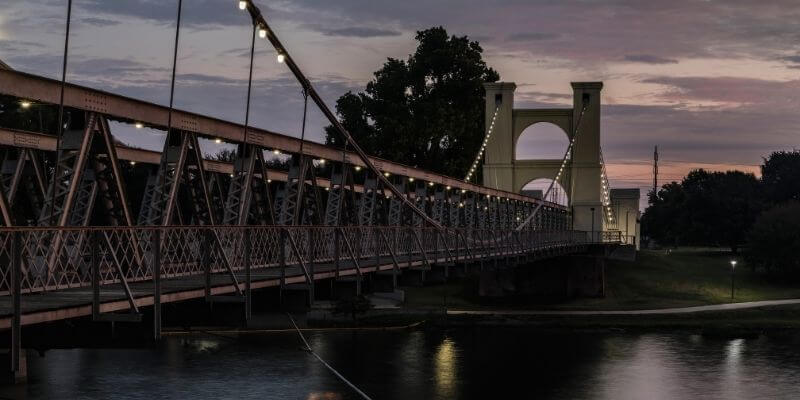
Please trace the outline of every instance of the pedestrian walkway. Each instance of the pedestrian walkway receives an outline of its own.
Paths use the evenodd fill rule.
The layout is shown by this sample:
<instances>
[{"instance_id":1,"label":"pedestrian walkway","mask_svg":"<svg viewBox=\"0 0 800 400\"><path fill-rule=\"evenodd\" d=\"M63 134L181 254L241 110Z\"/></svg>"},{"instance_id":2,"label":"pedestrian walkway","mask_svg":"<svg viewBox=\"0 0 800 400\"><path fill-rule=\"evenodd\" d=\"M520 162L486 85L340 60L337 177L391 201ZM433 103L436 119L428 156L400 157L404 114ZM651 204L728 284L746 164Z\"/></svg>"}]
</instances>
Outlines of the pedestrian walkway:
<instances>
[{"instance_id":1,"label":"pedestrian walkway","mask_svg":"<svg viewBox=\"0 0 800 400\"><path fill-rule=\"evenodd\" d=\"M612 315L610 316L644 315L683 314L711 311L727 311L786 305L800 304L800 299L787 299L783 300L775 300L721 304L701 306L674 308L633 310L601 310L597 311L583 310L567 311L545 310L447 310L447 315L542 315L589 316Z\"/></svg>"}]
</instances>

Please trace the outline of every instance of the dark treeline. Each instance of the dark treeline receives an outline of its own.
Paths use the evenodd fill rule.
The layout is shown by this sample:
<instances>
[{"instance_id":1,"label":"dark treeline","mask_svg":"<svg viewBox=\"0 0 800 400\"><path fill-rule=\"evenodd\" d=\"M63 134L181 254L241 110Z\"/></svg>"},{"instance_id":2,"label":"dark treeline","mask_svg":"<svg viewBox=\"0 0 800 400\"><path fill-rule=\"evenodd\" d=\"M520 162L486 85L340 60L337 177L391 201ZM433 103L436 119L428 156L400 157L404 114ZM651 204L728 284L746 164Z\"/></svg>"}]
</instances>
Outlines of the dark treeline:
<instances>
[{"instance_id":1,"label":"dark treeline","mask_svg":"<svg viewBox=\"0 0 800 400\"><path fill-rule=\"evenodd\" d=\"M766 271L800 273L800 257L797 253L800 248L800 150L775 152L765 158L761 168L761 180L752 174L739 171L711 172L701 169L692 171L680 182L672 182L662 186L657 193L649 193L649 205L642 218L642 229L645 236L663 246L714 246L729 247L734 254L744 247L751 266L762 268Z\"/></svg>"}]
</instances>

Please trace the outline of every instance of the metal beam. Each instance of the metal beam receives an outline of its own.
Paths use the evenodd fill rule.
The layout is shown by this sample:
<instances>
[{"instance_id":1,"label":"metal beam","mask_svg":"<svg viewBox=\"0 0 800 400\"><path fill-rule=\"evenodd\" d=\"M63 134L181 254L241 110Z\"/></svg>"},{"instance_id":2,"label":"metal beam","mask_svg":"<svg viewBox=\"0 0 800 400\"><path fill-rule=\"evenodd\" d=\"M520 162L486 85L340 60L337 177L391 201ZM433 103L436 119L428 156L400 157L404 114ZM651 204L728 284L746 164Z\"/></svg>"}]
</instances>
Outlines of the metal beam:
<instances>
[{"instance_id":1,"label":"metal beam","mask_svg":"<svg viewBox=\"0 0 800 400\"><path fill-rule=\"evenodd\" d=\"M155 104L68 83L65 88L64 101L65 107L104 113L111 118L129 122L139 122L149 126L163 129L167 126L168 108ZM30 74L7 70L0 70L0 93L45 103L58 104L61 85L59 81ZM367 158L378 170L395 175L401 175L477 193L514 199L536 203L549 203L513 193L484 187L397 163L373 157ZM177 129L239 143L244 142L244 126L238 124L180 110L173 110L173 126ZM247 142L263 147L276 149L290 153L299 153L301 143L299 139L267 130L248 127ZM303 153L318 158L337 161L342 155L342 150L315 142L305 141L303 145ZM355 152L346 152L345 161L355 166L367 166Z\"/></svg>"}]
</instances>

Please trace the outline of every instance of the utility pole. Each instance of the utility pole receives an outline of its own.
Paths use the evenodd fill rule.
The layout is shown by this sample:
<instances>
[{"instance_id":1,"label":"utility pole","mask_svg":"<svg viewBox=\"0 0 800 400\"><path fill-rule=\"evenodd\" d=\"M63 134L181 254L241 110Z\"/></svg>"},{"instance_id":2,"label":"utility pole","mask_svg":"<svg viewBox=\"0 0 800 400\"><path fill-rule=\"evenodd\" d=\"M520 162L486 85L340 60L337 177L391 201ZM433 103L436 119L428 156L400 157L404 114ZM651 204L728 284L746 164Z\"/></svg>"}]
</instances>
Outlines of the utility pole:
<instances>
[{"instance_id":1,"label":"utility pole","mask_svg":"<svg viewBox=\"0 0 800 400\"><path fill-rule=\"evenodd\" d=\"M653 192L655 196L658 192L658 147L656 144L654 152L653 174Z\"/></svg>"}]
</instances>

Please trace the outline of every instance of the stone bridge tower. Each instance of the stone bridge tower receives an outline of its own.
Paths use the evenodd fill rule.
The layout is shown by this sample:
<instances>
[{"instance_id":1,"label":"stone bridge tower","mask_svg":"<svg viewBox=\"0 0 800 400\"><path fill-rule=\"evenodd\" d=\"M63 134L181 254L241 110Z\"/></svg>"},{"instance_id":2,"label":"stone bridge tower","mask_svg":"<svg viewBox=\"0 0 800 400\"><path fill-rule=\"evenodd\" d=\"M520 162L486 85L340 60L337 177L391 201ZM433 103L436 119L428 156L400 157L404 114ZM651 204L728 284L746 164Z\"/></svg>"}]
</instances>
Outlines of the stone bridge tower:
<instances>
[{"instance_id":1,"label":"stone bridge tower","mask_svg":"<svg viewBox=\"0 0 800 400\"><path fill-rule=\"evenodd\" d=\"M534 180L544 178L554 180L561 163L561 159L516 160L518 139L524 130L535 123L548 122L560 127L570 141L577 130L577 135L565 176L562 180L573 215L573 227L577 230L604 230L601 185L600 143L600 123L602 82L573 82L573 108L532 109L514 109L514 93L517 86L511 82L484 83L486 94L486 130L496 107L499 107L494 129L485 151L485 160L483 168L483 185L490 187L519 193L525 185ZM579 117L584 107L586 108L583 117Z\"/></svg>"}]
</instances>

